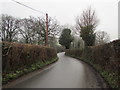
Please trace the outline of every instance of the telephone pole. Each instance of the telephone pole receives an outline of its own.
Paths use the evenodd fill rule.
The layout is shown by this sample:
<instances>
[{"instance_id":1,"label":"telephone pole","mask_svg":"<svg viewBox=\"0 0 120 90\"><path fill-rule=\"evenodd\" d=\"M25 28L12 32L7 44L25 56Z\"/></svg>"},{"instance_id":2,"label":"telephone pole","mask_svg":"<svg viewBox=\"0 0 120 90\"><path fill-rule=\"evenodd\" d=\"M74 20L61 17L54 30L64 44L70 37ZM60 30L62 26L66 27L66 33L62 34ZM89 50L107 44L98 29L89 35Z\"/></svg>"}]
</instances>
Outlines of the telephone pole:
<instances>
[{"instance_id":1,"label":"telephone pole","mask_svg":"<svg viewBox=\"0 0 120 90\"><path fill-rule=\"evenodd\" d=\"M46 36L45 40L46 38L45 42L45 46L48 46L48 14L46 12L46 34L45 38Z\"/></svg>"}]
</instances>

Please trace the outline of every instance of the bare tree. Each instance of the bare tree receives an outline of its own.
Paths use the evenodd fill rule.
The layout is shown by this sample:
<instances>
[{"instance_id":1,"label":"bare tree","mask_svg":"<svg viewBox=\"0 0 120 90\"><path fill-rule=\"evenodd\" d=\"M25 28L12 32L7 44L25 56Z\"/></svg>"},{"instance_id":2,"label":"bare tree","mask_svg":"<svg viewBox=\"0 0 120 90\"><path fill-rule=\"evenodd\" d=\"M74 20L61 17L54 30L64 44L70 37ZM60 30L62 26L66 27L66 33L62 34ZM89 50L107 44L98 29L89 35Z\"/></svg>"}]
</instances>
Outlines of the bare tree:
<instances>
[{"instance_id":1,"label":"bare tree","mask_svg":"<svg viewBox=\"0 0 120 90\"><path fill-rule=\"evenodd\" d=\"M57 20L55 19L49 18L49 35L55 37L61 35L59 33L61 32L60 25L59 25Z\"/></svg>"},{"instance_id":2,"label":"bare tree","mask_svg":"<svg viewBox=\"0 0 120 90\"><path fill-rule=\"evenodd\" d=\"M79 33L80 31L80 36L81 36L85 43L85 46L93 46L95 43L95 32L94 34L95 28L96 28L98 24L98 20L96 16L95 10L93 10L90 8L86 9L88 10L83 11L82 16L81 17L77 17L76 22L76 28L78 31Z\"/></svg>"},{"instance_id":3,"label":"bare tree","mask_svg":"<svg viewBox=\"0 0 120 90\"><path fill-rule=\"evenodd\" d=\"M2 39L3 41L7 41L11 42L15 40L17 40L17 36L19 27L19 20L18 19L8 15L2 14L1 18L0 29L2 32Z\"/></svg>"},{"instance_id":4,"label":"bare tree","mask_svg":"<svg viewBox=\"0 0 120 90\"><path fill-rule=\"evenodd\" d=\"M48 31L48 35L53 36L55 36L59 34L60 30L59 29L59 25L57 20L56 19L52 19L50 16L48 22L48 28L49 26ZM39 23L42 30L40 31L44 30L44 34L45 32L46 27L45 29L46 25L45 23L47 21L43 18L39 18Z\"/></svg>"},{"instance_id":5,"label":"bare tree","mask_svg":"<svg viewBox=\"0 0 120 90\"><path fill-rule=\"evenodd\" d=\"M36 42L34 42L36 38L35 35L36 34L35 27L35 23L32 18L27 19L29 18L23 18L25 19L21 19L20 24L21 28L20 26L19 32L22 36L23 39L25 43L32 43L30 44L34 43Z\"/></svg>"},{"instance_id":6,"label":"bare tree","mask_svg":"<svg viewBox=\"0 0 120 90\"><path fill-rule=\"evenodd\" d=\"M94 30L97 26L99 21L97 18L95 10L93 10L90 8L86 9L88 10L83 11L81 18L79 15L76 20L76 26L77 24L76 28L79 30L81 30L82 27L91 26L93 26L92 30L93 28Z\"/></svg>"},{"instance_id":7,"label":"bare tree","mask_svg":"<svg viewBox=\"0 0 120 90\"><path fill-rule=\"evenodd\" d=\"M11 42L17 40L20 42L34 44L32 43L37 44L44 44L46 37L46 21L45 19L41 17L42 18L38 18L30 17L31 18L18 19L8 15L4 15L4 13L1 17L0 24L0 30L2 33L2 39L3 41L7 41ZM58 36L61 29L60 28L56 19L52 19L50 16L49 21L48 25L49 23L48 36L50 37L50 41L52 39L56 41L56 37Z\"/></svg>"},{"instance_id":8,"label":"bare tree","mask_svg":"<svg viewBox=\"0 0 120 90\"><path fill-rule=\"evenodd\" d=\"M60 27L56 19L51 19L53 18L49 17L48 24L48 33L49 39L48 37L49 41L51 41L52 38L53 42L53 43L51 42L48 42L52 44L55 42L54 41L56 42L56 37L60 35L60 31L61 31ZM38 32L41 37L42 37L43 41L44 42L45 42L46 36L46 27L45 29L46 25L45 22L47 21L43 18L39 18L39 24L40 28Z\"/></svg>"},{"instance_id":9,"label":"bare tree","mask_svg":"<svg viewBox=\"0 0 120 90\"><path fill-rule=\"evenodd\" d=\"M97 31L96 34L96 43L95 41L96 45L105 44L103 43L108 43L110 41L110 37L107 32L103 31Z\"/></svg>"},{"instance_id":10,"label":"bare tree","mask_svg":"<svg viewBox=\"0 0 120 90\"><path fill-rule=\"evenodd\" d=\"M46 22L45 24L46 20L42 17L34 18L35 17L32 17L23 19L20 21L21 23L20 33L24 39L25 43L29 43L40 44L44 45L46 37ZM50 41L51 39L56 40L55 38L59 33L60 29L59 31L59 26L56 19L49 18L49 22L48 25L49 23L48 34Z\"/></svg>"}]
</instances>

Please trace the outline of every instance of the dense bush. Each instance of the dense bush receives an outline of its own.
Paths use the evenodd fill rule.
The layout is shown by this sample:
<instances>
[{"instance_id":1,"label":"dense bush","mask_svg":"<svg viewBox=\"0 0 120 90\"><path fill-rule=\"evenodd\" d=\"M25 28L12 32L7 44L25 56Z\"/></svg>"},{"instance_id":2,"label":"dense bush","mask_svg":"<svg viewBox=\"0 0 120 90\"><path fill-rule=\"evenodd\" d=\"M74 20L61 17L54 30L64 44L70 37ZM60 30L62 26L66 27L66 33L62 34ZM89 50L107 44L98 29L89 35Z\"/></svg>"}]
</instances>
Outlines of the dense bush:
<instances>
[{"instance_id":1,"label":"dense bush","mask_svg":"<svg viewBox=\"0 0 120 90\"><path fill-rule=\"evenodd\" d=\"M50 60L57 57L57 53L56 53L55 49L48 47L35 45L25 44L13 43L3 42L2 45L2 70L3 74L6 74L11 72L15 72L16 70L20 70L25 68L31 66L31 64L33 64L37 62L47 62L45 61Z\"/></svg>"},{"instance_id":2,"label":"dense bush","mask_svg":"<svg viewBox=\"0 0 120 90\"><path fill-rule=\"evenodd\" d=\"M81 55L80 50L68 50L66 51L66 55L70 55L70 56L82 58L82 60L83 60L88 63L90 64L97 69L100 73L109 83L114 89L114 87L116 88L120 88L120 69L119 71L120 67L120 40L117 40L113 41L113 42L102 45L97 46L87 47L86 47Z\"/></svg>"}]
</instances>

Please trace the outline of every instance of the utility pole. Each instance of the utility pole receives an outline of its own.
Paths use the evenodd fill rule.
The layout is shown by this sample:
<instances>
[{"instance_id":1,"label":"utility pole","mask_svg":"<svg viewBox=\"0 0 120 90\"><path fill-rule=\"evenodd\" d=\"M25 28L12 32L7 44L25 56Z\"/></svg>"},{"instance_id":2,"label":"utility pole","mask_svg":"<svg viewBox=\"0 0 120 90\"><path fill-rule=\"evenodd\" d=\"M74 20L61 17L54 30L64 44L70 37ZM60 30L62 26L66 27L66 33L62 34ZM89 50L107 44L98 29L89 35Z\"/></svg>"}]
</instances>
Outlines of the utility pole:
<instances>
[{"instance_id":1,"label":"utility pole","mask_svg":"<svg viewBox=\"0 0 120 90\"><path fill-rule=\"evenodd\" d=\"M46 12L46 35L45 46L48 46L48 14Z\"/></svg>"}]
</instances>

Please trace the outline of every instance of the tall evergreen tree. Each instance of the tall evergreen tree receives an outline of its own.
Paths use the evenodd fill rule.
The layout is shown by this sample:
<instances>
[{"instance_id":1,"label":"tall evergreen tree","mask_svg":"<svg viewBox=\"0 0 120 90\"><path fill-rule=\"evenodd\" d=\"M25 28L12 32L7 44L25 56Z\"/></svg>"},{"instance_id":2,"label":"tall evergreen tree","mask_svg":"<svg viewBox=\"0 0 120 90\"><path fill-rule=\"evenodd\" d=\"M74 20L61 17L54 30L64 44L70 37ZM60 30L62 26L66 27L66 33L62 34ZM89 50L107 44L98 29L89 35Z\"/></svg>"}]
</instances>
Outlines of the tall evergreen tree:
<instances>
[{"instance_id":1,"label":"tall evergreen tree","mask_svg":"<svg viewBox=\"0 0 120 90\"><path fill-rule=\"evenodd\" d=\"M71 34L71 30L66 28L62 31L60 38L59 39L59 43L64 46L65 46L66 49L69 49L70 47L70 45L73 40L73 38Z\"/></svg>"}]
</instances>

